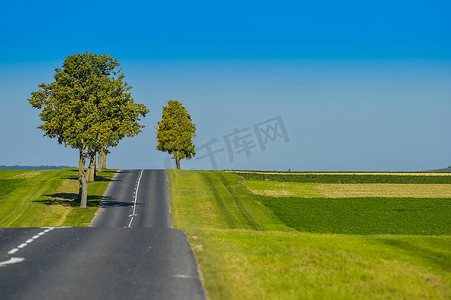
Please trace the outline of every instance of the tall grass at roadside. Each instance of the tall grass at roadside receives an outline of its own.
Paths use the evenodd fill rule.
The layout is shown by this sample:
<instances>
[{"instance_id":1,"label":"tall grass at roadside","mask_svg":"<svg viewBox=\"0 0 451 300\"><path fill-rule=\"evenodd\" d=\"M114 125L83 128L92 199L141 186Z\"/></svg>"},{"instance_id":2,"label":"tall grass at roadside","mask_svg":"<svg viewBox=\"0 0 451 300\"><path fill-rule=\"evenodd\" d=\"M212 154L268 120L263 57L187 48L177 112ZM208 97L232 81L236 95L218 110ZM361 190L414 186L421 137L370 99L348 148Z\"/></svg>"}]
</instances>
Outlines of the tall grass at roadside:
<instances>
[{"instance_id":1,"label":"tall grass at roadside","mask_svg":"<svg viewBox=\"0 0 451 300\"><path fill-rule=\"evenodd\" d=\"M247 230L208 229L186 229L198 260L208 294L210 299L435 299L450 299L451 291L451 236L363 235L344 235L272 231L266 232Z\"/></svg>"}]
</instances>

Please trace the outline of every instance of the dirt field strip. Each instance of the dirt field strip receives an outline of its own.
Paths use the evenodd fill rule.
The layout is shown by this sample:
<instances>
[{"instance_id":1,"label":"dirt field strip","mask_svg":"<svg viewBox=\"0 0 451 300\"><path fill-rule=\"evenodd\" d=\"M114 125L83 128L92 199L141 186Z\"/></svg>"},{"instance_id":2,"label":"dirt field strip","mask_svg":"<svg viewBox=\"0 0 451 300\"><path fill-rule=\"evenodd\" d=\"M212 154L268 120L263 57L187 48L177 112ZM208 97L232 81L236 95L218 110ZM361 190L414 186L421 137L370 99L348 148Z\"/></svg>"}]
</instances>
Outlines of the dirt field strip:
<instances>
[{"instance_id":1,"label":"dirt field strip","mask_svg":"<svg viewBox=\"0 0 451 300\"><path fill-rule=\"evenodd\" d=\"M376 184L319 184L318 187L319 192L326 197L331 198L369 197L384 197L389 198L393 197L414 198L451 198L451 185L447 184Z\"/></svg>"},{"instance_id":2,"label":"dirt field strip","mask_svg":"<svg viewBox=\"0 0 451 300\"><path fill-rule=\"evenodd\" d=\"M451 184L386 184L388 183L351 184L306 183L284 182L248 181L245 184L250 191L255 194L274 197L291 197L314 198L343 198L366 197L378 197L391 198L395 197L408 198L451 198Z\"/></svg>"}]
</instances>

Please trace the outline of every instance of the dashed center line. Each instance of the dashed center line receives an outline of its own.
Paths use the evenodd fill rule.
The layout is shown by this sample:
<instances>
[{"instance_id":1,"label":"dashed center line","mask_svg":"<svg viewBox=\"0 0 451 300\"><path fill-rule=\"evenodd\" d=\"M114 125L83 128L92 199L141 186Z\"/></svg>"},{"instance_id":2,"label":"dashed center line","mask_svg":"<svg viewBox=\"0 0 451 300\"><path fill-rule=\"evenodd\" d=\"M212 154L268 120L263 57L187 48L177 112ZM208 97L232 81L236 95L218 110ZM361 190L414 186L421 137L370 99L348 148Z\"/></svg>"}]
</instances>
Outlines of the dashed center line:
<instances>
[{"instance_id":1,"label":"dashed center line","mask_svg":"<svg viewBox=\"0 0 451 300\"><path fill-rule=\"evenodd\" d=\"M23 243L12 249L7 253L10 255L15 254L16 252L30 244L37 239L43 235L56 228L52 227L49 227L51 228L48 228L29 239Z\"/></svg>"},{"instance_id":2,"label":"dashed center line","mask_svg":"<svg viewBox=\"0 0 451 300\"><path fill-rule=\"evenodd\" d=\"M135 187L134 195L133 210L132 214L128 217L131 217L128 227L129 228L130 228L135 216L137 216L136 211L136 206L138 194L138 191L140 183L142 176L144 170L141 170L139 177L137 181L137 185Z\"/></svg>"}]
</instances>

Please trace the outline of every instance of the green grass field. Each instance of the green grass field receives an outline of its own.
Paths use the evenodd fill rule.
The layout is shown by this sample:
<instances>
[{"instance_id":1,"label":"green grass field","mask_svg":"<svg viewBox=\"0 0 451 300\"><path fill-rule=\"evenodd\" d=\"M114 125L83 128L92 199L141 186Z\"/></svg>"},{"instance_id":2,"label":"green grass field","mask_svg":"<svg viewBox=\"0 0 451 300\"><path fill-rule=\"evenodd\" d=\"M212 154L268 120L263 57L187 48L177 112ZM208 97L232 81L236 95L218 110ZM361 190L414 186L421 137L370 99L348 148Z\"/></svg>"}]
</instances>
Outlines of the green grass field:
<instances>
[{"instance_id":1,"label":"green grass field","mask_svg":"<svg viewBox=\"0 0 451 300\"><path fill-rule=\"evenodd\" d=\"M78 200L76 200L78 193L78 169L63 169L61 170L35 170L31 171L13 170L4 170L0 171L0 227L32 227L55 226L89 226L89 225L97 210L99 204L110 180L116 171L112 170L106 170L98 174L97 181L89 184L88 197L88 209L80 209Z\"/></svg>"},{"instance_id":2,"label":"green grass field","mask_svg":"<svg viewBox=\"0 0 451 300\"><path fill-rule=\"evenodd\" d=\"M308 198L308 192L303 198L300 187L293 187L299 193L296 197L280 195L264 196L253 193L246 185L246 179L258 180L253 176L215 171L199 171L169 170L172 215L174 226L187 232L191 244L198 260L208 294L210 299L451 299L451 272L450 199L422 198L407 199L373 198ZM438 178L425 179L406 174L411 180L395 178L397 184L437 184ZM333 182L356 183L355 178L348 177L343 179L334 178ZM366 176L362 183L381 183L379 174L377 179ZM266 184L270 182L265 174L260 183L264 189L271 190ZM316 178L316 183L331 183L330 179ZM392 220L381 225L381 220Z\"/></svg>"},{"instance_id":3,"label":"green grass field","mask_svg":"<svg viewBox=\"0 0 451 300\"><path fill-rule=\"evenodd\" d=\"M445 197L449 185L430 175L428 179L409 174L398 175L357 174L340 179L338 174L316 174L312 182L302 179L277 181L280 176L296 176L300 175L264 174L261 181L253 176L216 171L197 171L169 170L172 219L174 227L182 229L186 232L198 260L208 294L211 299L427 299L451 299L451 237L450 233L451 199ZM0 171L0 227L70 226L88 226L115 171L109 170L99 174L98 181L89 185L88 209L79 209L76 197L78 190L77 169L38 171ZM356 194L360 195L398 193L416 188L421 197L348 197ZM358 180L351 176L366 176ZM395 176L389 180L383 176Z\"/></svg>"}]
</instances>

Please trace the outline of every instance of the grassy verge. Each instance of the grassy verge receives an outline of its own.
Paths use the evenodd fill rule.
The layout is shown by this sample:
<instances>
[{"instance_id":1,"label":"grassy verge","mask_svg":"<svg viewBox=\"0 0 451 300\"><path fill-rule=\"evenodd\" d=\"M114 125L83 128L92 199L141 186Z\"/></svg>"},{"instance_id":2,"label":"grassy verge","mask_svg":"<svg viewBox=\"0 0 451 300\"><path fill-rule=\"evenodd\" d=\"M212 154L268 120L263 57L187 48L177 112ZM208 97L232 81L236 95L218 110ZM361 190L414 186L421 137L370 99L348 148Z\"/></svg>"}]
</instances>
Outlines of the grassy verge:
<instances>
[{"instance_id":1,"label":"grassy verge","mask_svg":"<svg viewBox=\"0 0 451 300\"><path fill-rule=\"evenodd\" d=\"M78 193L78 184L77 175L78 170L74 169L63 169L61 170L23 171L0 171L0 227L31 227L54 226L88 226L97 211L98 206L111 178L115 172L114 170L106 170L98 174L97 181L89 184L88 209L79 209L79 200L76 200Z\"/></svg>"},{"instance_id":2,"label":"grassy verge","mask_svg":"<svg viewBox=\"0 0 451 300\"><path fill-rule=\"evenodd\" d=\"M203 229L187 230L200 265L208 294L211 299L438 299L448 299L451 291L450 266L449 262L451 241L449 237L398 236L384 235L379 236L307 234L281 231L257 232L246 230Z\"/></svg>"},{"instance_id":3,"label":"grassy verge","mask_svg":"<svg viewBox=\"0 0 451 300\"><path fill-rule=\"evenodd\" d=\"M218 171L207 172L207 171L168 170L170 185L170 194L173 226L177 228L207 228L230 229L275 230L293 231L285 225L265 206L249 192L242 182L239 176Z\"/></svg>"},{"instance_id":4,"label":"grassy verge","mask_svg":"<svg viewBox=\"0 0 451 300\"><path fill-rule=\"evenodd\" d=\"M394 235L330 234L295 231L276 215L274 208L264 205L263 199L270 199L253 194L244 186L242 177L229 173L214 171L185 171L169 170L169 177L173 224L187 233L199 263L208 295L212 299L369 299L451 299L451 236Z\"/></svg>"}]
</instances>

